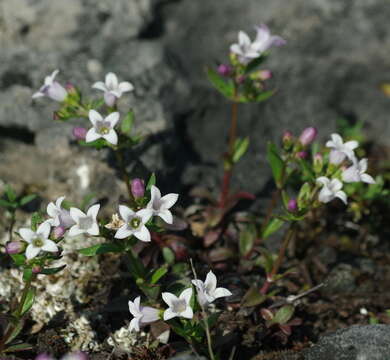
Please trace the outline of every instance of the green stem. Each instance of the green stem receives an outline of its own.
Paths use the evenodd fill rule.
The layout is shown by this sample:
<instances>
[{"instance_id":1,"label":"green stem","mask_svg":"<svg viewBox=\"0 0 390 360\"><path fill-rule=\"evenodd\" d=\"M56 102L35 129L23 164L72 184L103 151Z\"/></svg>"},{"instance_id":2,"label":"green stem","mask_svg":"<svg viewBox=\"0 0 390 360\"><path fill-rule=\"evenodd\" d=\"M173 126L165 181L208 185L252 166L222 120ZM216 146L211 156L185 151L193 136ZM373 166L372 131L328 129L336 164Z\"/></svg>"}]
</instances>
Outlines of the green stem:
<instances>
[{"instance_id":1,"label":"green stem","mask_svg":"<svg viewBox=\"0 0 390 360\"><path fill-rule=\"evenodd\" d=\"M15 222L15 211L14 209L11 213L11 219L9 229L9 242L13 241L12 240L13 234L13 229Z\"/></svg>"}]
</instances>

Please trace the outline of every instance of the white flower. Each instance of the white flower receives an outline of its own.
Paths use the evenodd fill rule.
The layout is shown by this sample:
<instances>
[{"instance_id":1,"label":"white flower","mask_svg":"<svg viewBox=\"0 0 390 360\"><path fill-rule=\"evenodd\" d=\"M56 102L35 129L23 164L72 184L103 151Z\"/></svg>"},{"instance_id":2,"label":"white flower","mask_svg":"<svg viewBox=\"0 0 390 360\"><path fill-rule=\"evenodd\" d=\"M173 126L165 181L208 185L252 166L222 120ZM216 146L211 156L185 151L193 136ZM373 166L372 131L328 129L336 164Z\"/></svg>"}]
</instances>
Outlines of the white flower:
<instances>
[{"instance_id":1,"label":"white flower","mask_svg":"<svg viewBox=\"0 0 390 360\"><path fill-rule=\"evenodd\" d=\"M51 227L49 223L45 222L40 224L36 232L35 232L28 228L21 228L19 231L20 236L29 244L26 249L25 255L27 259L31 259L35 257L39 254L41 250L49 252L57 252L58 248L55 242L49 239L48 240L49 236Z\"/></svg>"},{"instance_id":2,"label":"white flower","mask_svg":"<svg viewBox=\"0 0 390 360\"><path fill-rule=\"evenodd\" d=\"M60 226L64 228L68 228L72 226L75 223L71 217L69 211L62 208L61 205L64 199L65 199L65 195L57 199L55 203L54 202L50 202L47 206L47 213L50 217L51 218L46 221L52 226L56 226L54 227Z\"/></svg>"},{"instance_id":3,"label":"white flower","mask_svg":"<svg viewBox=\"0 0 390 360\"><path fill-rule=\"evenodd\" d=\"M286 44L286 41L282 38L280 36L272 35L269 29L265 24L261 24L261 25L255 27L257 32L256 37L253 43L252 44L252 48L254 49L261 54L263 53L273 46L281 46Z\"/></svg>"},{"instance_id":4,"label":"white flower","mask_svg":"<svg viewBox=\"0 0 390 360\"><path fill-rule=\"evenodd\" d=\"M69 236L76 236L85 233L87 233L94 236L99 235L99 227L96 219L98 212L100 208L100 204L95 204L89 208L86 214L77 208L72 207L70 210L70 217L74 220L75 224L70 228L69 232Z\"/></svg>"},{"instance_id":5,"label":"white flower","mask_svg":"<svg viewBox=\"0 0 390 360\"><path fill-rule=\"evenodd\" d=\"M248 35L243 31L239 31L238 38L238 43L232 44L230 48L231 52L239 56L238 57L239 62L245 65L249 63L252 60L260 56L260 54L252 45L252 43Z\"/></svg>"},{"instance_id":6,"label":"white flower","mask_svg":"<svg viewBox=\"0 0 390 360\"><path fill-rule=\"evenodd\" d=\"M100 113L95 110L89 110L89 118L93 126L86 134L86 142L91 142L96 140L100 138L103 138L113 145L116 145L118 141L118 137L114 129L115 126L119 120L119 112L114 112L109 114L104 120Z\"/></svg>"},{"instance_id":7,"label":"white flower","mask_svg":"<svg viewBox=\"0 0 390 360\"><path fill-rule=\"evenodd\" d=\"M353 165L348 168L344 171L343 170L342 177L343 181L348 183L353 182L363 182L371 184L375 184L375 179L374 181L373 177L368 174L366 174L367 168L367 159L365 158L358 161L354 161Z\"/></svg>"},{"instance_id":8,"label":"white flower","mask_svg":"<svg viewBox=\"0 0 390 360\"><path fill-rule=\"evenodd\" d=\"M151 238L150 233L148 229L145 225L153 215L153 211L149 209L142 209L136 212L135 212L126 206L120 204L119 208L119 212L125 224L118 229L114 237L119 239L123 239L130 236L134 236L140 240L146 242L150 242Z\"/></svg>"},{"instance_id":9,"label":"white flower","mask_svg":"<svg viewBox=\"0 0 390 360\"><path fill-rule=\"evenodd\" d=\"M323 176L316 179L317 183L321 184L323 186L319 194L319 201L324 203L328 203L336 197L340 199L346 204L347 204L347 197L344 191L341 190L343 186L342 182L338 179L334 179L330 180L329 178Z\"/></svg>"},{"instance_id":10,"label":"white flower","mask_svg":"<svg viewBox=\"0 0 390 360\"><path fill-rule=\"evenodd\" d=\"M163 219L166 223L171 224L173 223L173 218L172 213L168 210L177 202L179 194L171 193L161 197L161 192L156 186L152 185L151 190L151 198L148 204L147 203L147 208L153 210L153 215L158 216Z\"/></svg>"},{"instance_id":11,"label":"white flower","mask_svg":"<svg viewBox=\"0 0 390 360\"><path fill-rule=\"evenodd\" d=\"M200 304L202 306L208 303L211 303L218 298L223 297L231 296L233 294L227 289L222 287L218 288L216 287L217 283L217 279L214 273L210 270L206 277L205 282L198 280L192 280L192 284L193 283L197 289L198 295L198 301Z\"/></svg>"},{"instance_id":12,"label":"white flower","mask_svg":"<svg viewBox=\"0 0 390 360\"><path fill-rule=\"evenodd\" d=\"M330 153L329 158L330 163L337 165L340 164L347 156L351 160L355 159L354 149L358 148L358 142L353 140L354 141L349 141L344 143L342 137L337 134L332 134L331 137L332 140L327 141L326 146L332 149Z\"/></svg>"},{"instance_id":13,"label":"white flower","mask_svg":"<svg viewBox=\"0 0 390 360\"><path fill-rule=\"evenodd\" d=\"M60 84L56 81L54 80L56 76L59 72L59 70L55 70L51 75L45 77L44 84L45 85L41 86L38 92L34 93L32 97L33 99L41 97L46 96L54 100L59 102L63 102L66 98L68 94L65 88Z\"/></svg>"},{"instance_id":14,"label":"white flower","mask_svg":"<svg viewBox=\"0 0 390 360\"><path fill-rule=\"evenodd\" d=\"M134 90L134 86L129 82L123 82L119 83L117 76L111 72L106 75L105 79L105 83L100 81L95 83L92 87L96 89L100 90L104 92L104 98L107 105L111 107L115 104L116 100L121 97L123 93L128 92Z\"/></svg>"},{"instance_id":15,"label":"white flower","mask_svg":"<svg viewBox=\"0 0 390 360\"><path fill-rule=\"evenodd\" d=\"M132 330L139 331L141 326L159 320L159 310L151 307L145 306L140 306L140 297L137 297L134 302L130 301L128 302L130 312L134 317L130 323L129 330L132 331Z\"/></svg>"},{"instance_id":16,"label":"white flower","mask_svg":"<svg viewBox=\"0 0 390 360\"><path fill-rule=\"evenodd\" d=\"M193 315L193 311L190 305L190 301L192 296L192 288L188 288L181 293L179 297L177 297L173 294L168 292L163 292L162 297L165 302L169 307L168 309L164 311L163 320L169 320L177 316L179 317L183 317L188 319L192 319Z\"/></svg>"}]
</instances>

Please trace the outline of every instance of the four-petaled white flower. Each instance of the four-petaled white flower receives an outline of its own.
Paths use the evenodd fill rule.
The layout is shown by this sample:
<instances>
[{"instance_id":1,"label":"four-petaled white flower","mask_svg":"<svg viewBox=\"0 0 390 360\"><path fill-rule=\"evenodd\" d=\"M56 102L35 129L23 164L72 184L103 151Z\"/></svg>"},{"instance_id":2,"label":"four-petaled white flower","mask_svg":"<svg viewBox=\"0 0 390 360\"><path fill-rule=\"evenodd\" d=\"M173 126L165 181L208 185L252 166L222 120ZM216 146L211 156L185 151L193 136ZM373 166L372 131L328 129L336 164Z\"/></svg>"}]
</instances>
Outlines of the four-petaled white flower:
<instances>
[{"instance_id":1,"label":"four-petaled white flower","mask_svg":"<svg viewBox=\"0 0 390 360\"><path fill-rule=\"evenodd\" d=\"M230 51L235 54L239 56L238 57L239 62L245 65L249 63L252 60L259 57L260 53L254 48L252 43L248 34L243 31L239 31L238 36L238 43L232 44L230 48Z\"/></svg>"},{"instance_id":2,"label":"four-petaled white flower","mask_svg":"<svg viewBox=\"0 0 390 360\"><path fill-rule=\"evenodd\" d=\"M111 144L116 145L118 141L118 136L114 129L115 126L119 120L119 112L114 112L108 115L107 117L103 118L100 113L95 110L89 110L89 118L93 126L86 134L86 142L91 142L96 140L100 138L103 138Z\"/></svg>"},{"instance_id":3,"label":"four-petaled white flower","mask_svg":"<svg viewBox=\"0 0 390 360\"><path fill-rule=\"evenodd\" d=\"M190 301L192 296L192 288L188 288L183 291L178 297L171 293L167 292L162 292L162 297L165 303L170 307L164 311L163 319L166 321L171 319L177 316L179 317L183 317L188 319L192 319L193 315L193 310L190 305Z\"/></svg>"},{"instance_id":4,"label":"four-petaled white flower","mask_svg":"<svg viewBox=\"0 0 390 360\"><path fill-rule=\"evenodd\" d=\"M95 204L89 208L86 214L82 211L77 208L72 207L70 210L70 217L74 220L75 224L70 228L69 232L69 236L75 236L86 233L94 236L99 235L99 228L96 217L100 208L100 204Z\"/></svg>"},{"instance_id":5,"label":"four-petaled white flower","mask_svg":"<svg viewBox=\"0 0 390 360\"><path fill-rule=\"evenodd\" d=\"M70 213L68 210L62 208L61 205L64 199L65 199L65 195L57 199L55 203L54 202L50 202L47 207L47 213L50 217L51 218L46 221L52 226L56 226L54 227L60 226L66 229L70 227L75 224L74 220L71 218Z\"/></svg>"},{"instance_id":6,"label":"four-petaled white flower","mask_svg":"<svg viewBox=\"0 0 390 360\"><path fill-rule=\"evenodd\" d=\"M107 105L111 107L114 105L117 99L121 97L123 93L128 92L134 90L134 86L129 82L123 82L119 83L117 76L111 72L106 75L105 79L105 83L101 81L95 83L92 87L96 89L100 90L104 92L104 98Z\"/></svg>"},{"instance_id":7,"label":"four-petaled white flower","mask_svg":"<svg viewBox=\"0 0 390 360\"><path fill-rule=\"evenodd\" d=\"M260 54L264 53L266 51L273 46L281 46L286 44L285 40L279 36L275 35L271 35L271 33L267 25L263 24L260 25L255 27L257 32L256 37L252 45L253 49L254 49Z\"/></svg>"},{"instance_id":8,"label":"four-petaled white flower","mask_svg":"<svg viewBox=\"0 0 390 360\"><path fill-rule=\"evenodd\" d=\"M354 149L358 148L358 142L354 140L350 141L344 143L342 137L338 134L332 134L331 137L332 140L327 141L326 146L332 149L330 153L329 158L330 163L337 165L344 161L346 157L353 161L355 158Z\"/></svg>"},{"instance_id":9,"label":"four-petaled white flower","mask_svg":"<svg viewBox=\"0 0 390 360\"><path fill-rule=\"evenodd\" d=\"M150 242L151 238L150 233L148 229L145 225L153 215L153 211L150 209L142 209L136 212L124 205L119 205L119 212L125 224L118 229L114 237L119 239L123 239L130 236L134 236L140 240L146 242Z\"/></svg>"},{"instance_id":10,"label":"four-petaled white flower","mask_svg":"<svg viewBox=\"0 0 390 360\"><path fill-rule=\"evenodd\" d=\"M334 179L330 180L330 179L324 176L323 176L316 179L316 182L322 185L322 189L320 190L319 197L319 201L324 203L328 203L329 202L335 198L339 198L340 199L346 204L347 204L347 197L344 191L341 190L343 186L342 182L338 179Z\"/></svg>"},{"instance_id":11,"label":"four-petaled white flower","mask_svg":"<svg viewBox=\"0 0 390 360\"><path fill-rule=\"evenodd\" d=\"M342 174L342 178L344 182L360 182L360 181L371 184L375 184L375 179L374 181L373 177L368 174L366 174L367 168L367 162L368 162L367 158L366 158L359 160L359 163L356 159L353 163L353 165L346 169Z\"/></svg>"},{"instance_id":12,"label":"four-petaled white flower","mask_svg":"<svg viewBox=\"0 0 390 360\"><path fill-rule=\"evenodd\" d=\"M159 320L159 315L160 311L154 308L146 306L142 306L140 303L140 297L138 296L133 302L131 301L128 302L130 313L135 317L130 321L129 331L135 330L136 331L140 331L140 326L151 323L155 321Z\"/></svg>"},{"instance_id":13,"label":"four-petaled white flower","mask_svg":"<svg viewBox=\"0 0 390 360\"><path fill-rule=\"evenodd\" d=\"M192 280L192 284L193 283L197 289L198 296L197 296L199 304L202 306L208 303L211 303L218 298L223 297L231 296L233 294L227 289L222 287L218 288L216 287L217 283L217 279L214 273L210 270L206 277L205 281L197 280Z\"/></svg>"},{"instance_id":14,"label":"four-petaled white flower","mask_svg":"<svg viewBox=\"0 0 390 360\"><path fill-rule=\"evenodd\" d=\"M151 198L148 204L147 203L147 208L153 210L153 215L158 216L163 219L166 223L171 224L173 223L173 218L172 214L169 210L176 202L178 199L178 194L172 193L166 195L161 198L161 192L156 186L152 185L151 188Z\"/></svg>"},{"instance_id":15,"label":"four-petaled white flower","mask_svg":"<svg viewBox=\"0 0 390 360\"><path fill-rule=\"evenodd\" d=\"M20 236L29 244L26 249L25 255L27 259L31 259L35 257L39 254L41 250L49 252L57 252L58 248L55 242L49 239L50 231L51 227L49 223L45 222L40 224L36 231L36 232L28 228L21 228L19 231Z\"/></svg>"},{"instance_id":16,"label":"four-petaled white flower","mask_svg":"<svg viewBox=\"0 0 390 360\"><path fill-rule=\"evenodd\" d=\"M45 85L41 86L38 92L34 93L32 97L33 99L41 97L46 96L54 100L59 102L63 102L66 98L68 94L65 88L55 80L56 75L59 73L59 70L55 70L51 75L45 77L44 84Z\"/></svg>"}]
</instances>

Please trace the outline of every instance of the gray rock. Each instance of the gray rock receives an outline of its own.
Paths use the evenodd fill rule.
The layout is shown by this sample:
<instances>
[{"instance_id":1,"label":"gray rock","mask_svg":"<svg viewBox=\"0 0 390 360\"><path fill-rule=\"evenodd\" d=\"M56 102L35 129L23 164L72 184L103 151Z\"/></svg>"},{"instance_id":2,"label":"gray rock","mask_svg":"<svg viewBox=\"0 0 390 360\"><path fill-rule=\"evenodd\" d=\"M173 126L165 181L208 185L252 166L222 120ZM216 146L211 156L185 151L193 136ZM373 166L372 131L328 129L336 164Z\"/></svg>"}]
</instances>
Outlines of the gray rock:
<instances>
[{"instance_id":1,"label":"gray rock","mask_svg":"<svg viewBox=\"0 0 390 360\"><path fill-rule=\"evenodd\" d=\"M341 263L334 267L327 276L325 281L326 285L321 291L325 293L330 295L339 294L347 294L353 292L356 288L355 278L356 276L354 269L350 264Z\"/></svg>"},{"instance_id":2,"label":"gray rock","mask_svg":"<svg viewBox=\"0 0 390 360\"><path fill-rule=\"evenodd\" d=\"M350 327L346 329L339 330L334 333L325 336L320 339L318 343L308 350L304 351L304 356L305 360L388 360L390 352L390 326L386 325L369 325L361 326L359 325Z\"/></svg>"}]
</instances>

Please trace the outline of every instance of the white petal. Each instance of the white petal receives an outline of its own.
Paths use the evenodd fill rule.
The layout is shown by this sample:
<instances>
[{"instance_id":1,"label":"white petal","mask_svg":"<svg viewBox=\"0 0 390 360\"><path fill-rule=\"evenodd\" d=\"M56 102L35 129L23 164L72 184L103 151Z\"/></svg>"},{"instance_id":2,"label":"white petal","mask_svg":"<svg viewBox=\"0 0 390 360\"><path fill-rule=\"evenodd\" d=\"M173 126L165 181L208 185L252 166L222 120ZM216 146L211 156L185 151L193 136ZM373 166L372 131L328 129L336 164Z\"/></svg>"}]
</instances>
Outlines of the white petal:
<instances>
[{"instance_id":1,"label":"white petal","mask_svg":"<svg viewBox=\"0 0 390 360\"><path fill-rule=\"evenodd\" d=\"M370 184L375 184L376 182L373 177L368 174L362 174L361 177L362 182L364 182Z\"/></svg>"},{"instance_id":2,"label":"white petal","mask_svg":"<svg viewBox=\"0 0 390 360\"><path fill-rule=\"evenodd\" d=\"M192 288L188 288L186 289L181 293L179 297L180 299L184 299L185 300L187 305L189 304L192 296L193 291Z\"/></svg>"},{"instance_id":3,"label":"white petal","mask_svg":"<svg viewBox=\"0 0 390 360\"><path fill-rule=\"evenodd\" d=\"M329 178L328 178L324 176L317 178L316 181L318 183L324 185L322 186L327 186L330 182Z\"/></svg>"},{"instance_id":4,"label":"white petal","mask_svg":"<svg viewBox=\"0 0 390 360\"><path fill-rule=\"evenodd\" d=\"M360 176L356 167L355 166L351 166L344 171L342 173L342 177L343 181L348 183L353 182L359 182L360 180Z\"/></svg>"},{"instance_id":5,"label":"white petal","mask_svg":"<svg viewBox=\"0 0 390 360\"><path fill-rule=\"evenodd\" d=\"M43 237L45 239L47 239L49 237L51 228L50 224L46 222L41 223L37 229L36 233Z\"/></svg>"},{"instance_id":6,"label":"white petal","mask_svg":"<svg viewBox=\"0 0 390 360\"><path fill-rule=\"evenodd\" d=\"M52 74L49 76L50 82L51 83L52 83L59 72L59 70L57 69L55 70L54 70Z\"/></svg>"},{"instance_id":7,"label":"white petal","mask_svg":"<svg viewBox=\"0 0 390 360\"><path fill-rule=\"evenodd\" d=\"M248 46L251 44L251 41L248 35L243 31L239 31L238 37L240 46L241 45Z\"/></svg>"},{"instance_id":8,"label":"white petal","mask_svg":"<svg viewBox=\"0 0 390 360\"><path fill-rule=\"evenodd\" d=\"M138 316L138 317L143 314L141 313L140 309L140 296L136 297L133 302L131 301L128 302L129 308L130 313L134 316Z\"/></svg>"},{"instance_id":9,"label":"white petal","mask_svg":"<svg viewBox=\"0 0 390 360\"><path fill-rule=\"evenodd\" d=\"M39 98L41 97L44 97L45 95L45 94L39 91L35 93L32 95L33 100L34 99Z\"/></svg>"},{"instance_id":10,"label":"white petal","mask_svg":"<svg viewBox=\"0 0 390 360\"><path fill-rule=\"evenodd\" d=\"M71 236L71 237L80 235L84 233L85 232L84 230L79 228L77 224L75 225L73 225L69 230L68 235Z\"/></svg>"},{"instance_id":11,"label":"white petal","mask_svg":"<svg viewBox=\"0 0 390 360\"><path fill-rule=\"evenodd\" d=\"M163 211L158 211L158 213L156 215L163 219L167 224L172 224L173 222L173 218L172 213L168 210L161 210Z\"/></svg>"},{"instance_id":12,"label":"white petal","mask_svg":"<svg viewBox=\"0 0 390 360\"><path fill-rule=\"evenodd\" d=\"M105 118L105 121L108 121L110 124L111 128L114 128L119 120L120 115L119 112L114 112L110 114Z\"/></svg>"},{"instance_id":13,"label":"white petal","mask_svg":"<svg viewBox=\"0 0 390 360\"><path fill-rule=\"evenodd\" d=\"M188 307L184 311L180 313L180 316L188 319L192 319L193 317L193 311L191 307L190 306L186 306Z\"/></svg>"},{"instance_id":14,"label":"white petal","mask_svg":"<svg viewBox=\"0 0 390 360\"><path fill-rule=\"evenodd\" d=\"M62 202L64 201L65 197L66 196L62 196L58 198L57 199L55 204L57 208L61 208Z\"/></svg>"},{"instance_id":15,"label":"white petal","mask_svg":"<svg viewBox=\"0 0 390 360\"><path fill-rule=\"evenodd\" d=\"M153 214L153 210L151 209L141 209L135 214L138 216L139 216L144 224L147 223L152 216Z\"/></svg>"},{"instance_id":16,"label":"white petal","mask_svg":"<svg viewBox=\"0 0 390 360\"><path fill-rule=\"evenodd\" d=\"M345 158L346 156L347 155L342 152L337 150L332 150L330 153L329 158L329 162L336 165L340 164Z\"/></svg>"},{"instance_id":17,"label":"white petal","mask_svg":"<svg viewBox=\"0 0 390 360\"><path fill-rule=\"evenodd\" d=\"M118 141L118 137L116 132L114 132L116 131L112 129L108 132L109 133L101 136L110 143L114 145L117 145Z\"/></svg>"},{"instance_id":18,"label":"white petal","mask_svg":"<svg viewBox=\"0 0 390 360\"><path fill-rule=\"evenodd\" d=\"M73 220L77 223L78 223L79 219L82 218L86 217L86 214L79 209L74 207L71 207L70 210L70 215Z\"/></svg>"},{"instance_id":19,"label":"white petal","mask_svg":"<svg viewBox=\"0 0 390 360\"><path fill-rule=\"evenodd\" d=\"M135 214L133 210L128 207L124 205L119 205L119 212L122 218L125 222L129 222L134 215Z\"/></svg>"},{"instance_id":20,"label":"white petal","mask_svg":"<svg viewBox=\"0 0 390 360\"><path fill-rule=\"evenodd\" d=\"M138 231L134 231L133 234L135 237L144 242L150 242L151 240L150 232L149 231L145 225L143 225Z\"/></svg>"},{"instance_id":21,"label":"white petal","mask_svg":"<svg viewBox=\"0 0 390 360\"><path fill-rule=\"evenodd\" d=\"M197 289L202 290L203 290L204 285L203 281L196 279L197 280L192 280L192 283Z\"/></svg>"},{"instance_id":22,"label":"white petal","mask_svg":"<svg viewBox=\"0 0 390 360\"><path fill-rule=\"evenodd\" d=\"M171 308L168 308L168 309L164 311L163 318L166 321L171 319L177 316L178 314L174 312L173 311Z\"/></svg>"},{"instance_id":23,"label":"white petal","mask_svg":"<svg viewBox=\"0 0 390 360\"><path fill-rule=\"evenodd\" d=\"M105 92L108 91L108 90L105 84L101 81L97 82L92 85L92 88L100 90Z\"/></svg>"},{"instance_id":24,"label":"white petal","mask_svg":"<svg viewBox=\"0 0 390 360\"><path fill-rule=\"evenodd\" d=\"M100 208L100 204L96 204L92 206L88 209L87 214L88 216L92 216L94 220L95 219L96 219L98 212Z\"/></svg>"},{"instance_id":25,"label":"white petal","mask_svg":"<svg viewBox=\"0 0 390 360\"><path fill-rule=\"evenodd\" d=\"M344 144L345 147L350 150L353 150L357 148L359 144L357 141L353 140L351 141L349 141Z\"/></svg>"},{"instance_id":26,"label":"white petal","mask_svg":"<svg viewBox=\"0 0 390 360\"><path fill-rule=\"evenodd\" d=\"M105 82L108 89L113 90L113 89L117 89L118 85L118 81L117 76L113 73L111 72L107 74L105 78Z\"/></svg>"},{"instance_id":27,"label":"white petal","mask_svg":"<svg viewBox=\"0 0 390 360\"><path fill-rule=\"evenodd\" d=\"M47 96L52 99L59 102L62 102L67 98L68 94L66 90L62 85L55 81L54 83L47 88Z\"/></svg>"},{"instance_id":28,"label":"white petal","mask_svg":"<svg viewBox=\"0 0 390 360\"><path fill-rule=\"evenodd\" d=\"M133 233L133 231L129 229L127 225L124 225L118 229L114 236L115 238L119 239L123 239L128 237L132 235Z\"/></svg>"},{"instance_id":29,"label":"white petal","mask_svg":"<svg viewBox=\"0 0 390 360\"><path fill-rule=\"evenodd\" d=\"M214 294L213 294L215 298L217 298L231 296L232 294L228 289L220 287L215 290Z\"/></svg>"},{"instance_id":30,"label":"white petal","mask_svg":"<svg viewBox=\"0 0 390 360\"><path fill-rule=\"evenodd\" d=\"M170 307L171 307L174 302L179 300L178 299L174 294L168 292L164 292L161 294L162 298L166 304Z\"/></svg>"},{"instance_id":31,"label":"white petal","mask_svg":"<svg viewBox=\"0 0 390 360\"><path fill-rule=\"evenodd\" d=\"M159 320L159 310L151 307L146 306L142 308L142 316L143 314L141 321L143 323L150 323Z\"/></svg>"},{"instance_id":32,"label":"white petal","mask_svg":"<svg viewBox=\"0 0 390 360\"><path fill-rule=\"evenodd\" d=\"M335 134L331 134L331 138L335 146L336 147L341 146L343 144L343 140L342 138L339 134L333 133Z\"/></svg>"},{"instance_id":33,"label":"white petal","mask_svg":"<svg viewBox=\"0 0 390 360\"><path fill-rule=\"evenodd\" d=\"M47 206L47 213L49 216L54 218L54 217L58 216L58 212L57 207L53 202L50 202Z\"/></svg>"},{"instance_id":34,"label":"white petal","mask_svg":"<svg viewBox=\"0 0 390 360\"><path fill-rule=\"evenodd\" d=\"M161 193L159 189L154 185L152 185L151 188L151 200L160 200L161 198Z\"/></svg>"},{"instance_id":35,"label":"white petal","mask_svg":"<svg viewBox=\"0 0 390 360\"><path fill-rule=\"evenodd\" d=\"M217 283L217 279L214 273L210 270L207 275L206 278L205 282L205 286L208 292L211 294L215 291Z\"/></svg>"},{"instance_id":36,"label":"white petal","mask_svg":"<svg viewBox=\"0 0 390 360\"><path fill-rule=\"evenodd\" d=\"M88 143L88 142L92 142L102 137L102 135L98 133L94 127L93 127L89 129L86 135L85 141Z\"/></svg>"},{"instance_id":37,"label":"white petal","mask_svg":"<svg viewBox=\"0 0 390 360\"><path fill-rule=\"evenodd\" d=\"M104 93L104 99L107 106L112 107L114 106L117 99L117 95L116 97L112 92L113 91L109 91Z\"/></svg>"},{"instance_id":38,"label":"white petal","mask_svg":"<svg viewBox=\"0 0 390 360\"><path fill-rule=\"evenodd\" d=\"M42 247L42 250L49 252L57 252L58 250L58 248L55 242L47 239Z\"/></svg>"},{"instance_id":39,"label":"white petal","mask_svg":"<svg viewBox=\"0 0 390 360\"><path fill-rule=\"evenodd\" d=\"M334 196L333 192L328 189L327 187L323 187L320 192L318 198L320 202L326 203L330 201L334 198Z\"/></svg>"},{"instance_id":40,"label":"white petal","mask_svg":"<svg viewBox=\"0 0 390 360\"><path fill-rule=\"evenodd\" d=\"M31 244L27 246L25 253L27 259L31 259L37 256L41 250L40 248L35 247Z\"/></svg>"},{"instance_id":41,"label":"white petal","mask_svg":"<svg viewBox=\"0 0 390 360\"><path fill-rule=\"evenodd\" d=\"M18 230L20 235L26 242L31 243L31 241L36 235L36 233L30 229L28 228L22 228Z\"/></svg>"},{"instance_id":42,"label":"white petal","mask_svg":"<svg viewBox=\"0 0 390 360\"><path fill-rule=\"evenodd\" d=\"M90 111L89 109L89 119L94 126L97 122L103 121L103 118L100 113L95 110L91 109Z\"/></svg>"},{"instance_id":43,"label":"white petal","mask_svg":"<svg viewBox=\"0 0 390 360\"><path fill-rule=\"evenodd\" d=\"M131 331L138 331L136 332L140 331L140 325L139 327L140 318L135 318L137 317L133 318L130 322L129 329Z\"/></svg>"},{"instance_id":44,"label":"white petal","mask_svg":"<svg viewBox=\"0 0 390 360\"><path fill-rule=\"evenodd\" d=\"M133 90L134 88L134 86L129 82L121 82L119 85L119 89L122 93L124 92L128 92Z\"/></svg>"},{"instance_id":45,"label":"white petal","mask_svg":"<svg viewBox=\"0 0 390 360\"><path fill-rule=\"evenodd\" d=\"M336 179L332 179L330 184L330 188L334 193L340 190L343 186L342 182L340 180Z\"/></svg>"},{"instance_id":46,"label":"white petal","mask_svg":"<svg viewBox=\"0 0 390 360\"><path fill-rule=\"evenodd\" d=\"M335 197L339 198L340 199L346 204L347 204L347 197L344 191L339 191L335 193Z\"/></svg>"},{"instance_id":47,"label":"white petal","mask_svg":"<svg viewBox=\"0 0 390 360\"><path fill-rule=\"evenodd\" d=\"M171 193L162 197L160 201L161 201L162 205L165 209L169 209L170 208L177 202L179 195L175 193Z\"/></svg>"},{"instance_id":48,"label":"white petal","mask_svg":"<svg viewBox=\"0 0 390 360\"><path fill-rule=\"evenodd\" d=\"M368 159L366 158L364 158L359 161L359 168L361 173L365 173L367 171L368 165Z\"/></svg>"},{"instance_id":49,"label":"white petal","mask_svg":"<svg viewBox=\"0 0 390 360\"><path fill-rule=\"evenodd\" d=\"M230 51L235 54L239 55L243 55L243 52L241 48L238 44L232 44L230 47Z\"/></svg>"},{"instance_id":50,"label":"white petal","mask_svg":"<svg viewBox=\"0 0 390 360\"><path fill-rule=\"evenodd\" d=\"M87 230L87 233L93 236L95 236L99 235L99 227L97 223L95 222L94 222L91 227Z\"/></svg>"}]
</instances>

